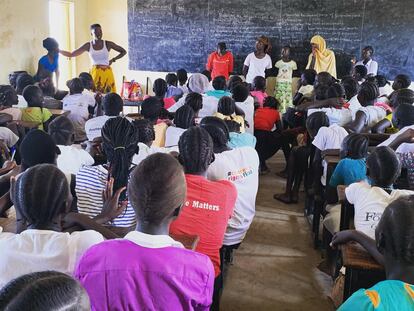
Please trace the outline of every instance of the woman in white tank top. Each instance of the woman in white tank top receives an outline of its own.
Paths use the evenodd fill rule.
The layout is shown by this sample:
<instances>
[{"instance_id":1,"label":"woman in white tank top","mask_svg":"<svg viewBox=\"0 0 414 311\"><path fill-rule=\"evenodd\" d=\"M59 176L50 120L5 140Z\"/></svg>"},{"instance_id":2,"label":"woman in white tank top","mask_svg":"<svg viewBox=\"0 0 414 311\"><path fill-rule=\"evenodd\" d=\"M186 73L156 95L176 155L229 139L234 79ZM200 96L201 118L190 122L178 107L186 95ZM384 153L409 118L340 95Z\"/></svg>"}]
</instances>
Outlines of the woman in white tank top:
<instances>
[{"instance_id":1,"label":"woman in white tank top","mask_svg":"<svg viewBox=\"0 0 414 311\"><path fill-rule=\"evenodd\" d=\"M103 93L116 92L115 81L111 66L112 63L126 55L125 49L110 41L106 41L102 40L102 27L98 24L94 24L90 26L92 37L92 41L86 43L72 52L60 50L59 52L66 57L75 57L80 55L85 52L88 52L91 60L92 66L90 73L94 81L96 91ZM109 51L112 49L120 53L111 59L109 57Z\"/></svg>"}]
</instances>

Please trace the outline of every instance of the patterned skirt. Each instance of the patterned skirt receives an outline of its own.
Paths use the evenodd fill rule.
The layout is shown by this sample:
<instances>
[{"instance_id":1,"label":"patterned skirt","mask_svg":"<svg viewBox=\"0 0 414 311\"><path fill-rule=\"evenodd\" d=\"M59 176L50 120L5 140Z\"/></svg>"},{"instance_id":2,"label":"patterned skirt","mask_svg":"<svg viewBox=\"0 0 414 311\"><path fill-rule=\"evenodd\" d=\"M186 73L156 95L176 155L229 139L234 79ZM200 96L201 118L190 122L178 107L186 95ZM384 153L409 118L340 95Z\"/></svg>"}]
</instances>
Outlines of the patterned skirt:
<instances>
[{"instance_id":1,"label":"patterned skirt","mask_svg":"<svg viewBox=\"0 0 414 311\"><path fill-rule=\"evenodd\" d=\"M114 76L111 67L107 66L98 66L94 65L91 70L90 73L93 79L95 85L96 91L103 93L103 94L112 92L116 92L116 89Z\"/></svg>"},{"instance_id":2,"label":"patterned skirt","mask_svg":"<svg viewBox=\"0 0 414 311\"><path fill-rule=\"evenodd\" d=\"M278 81L276 82L275 93L275 98L279 101L280 105L279 110L281 113L285 113L288 108L293 106L292 86L292 82Z\"/></svg>"}]
</instances>

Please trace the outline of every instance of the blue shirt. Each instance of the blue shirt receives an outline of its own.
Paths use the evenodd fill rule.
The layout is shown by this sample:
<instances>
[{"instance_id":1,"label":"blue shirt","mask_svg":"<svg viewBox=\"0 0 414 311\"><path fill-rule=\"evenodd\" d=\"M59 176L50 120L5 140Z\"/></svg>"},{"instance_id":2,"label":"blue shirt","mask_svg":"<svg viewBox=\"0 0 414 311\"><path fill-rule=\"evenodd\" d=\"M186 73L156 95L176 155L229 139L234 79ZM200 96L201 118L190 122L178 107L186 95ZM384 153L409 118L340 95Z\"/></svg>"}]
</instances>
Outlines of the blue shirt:
<instances>
[{"instance_id":1,"label":"blue shirt","mask_svg":"<svg viewBox=\"0 0 414 311\"><path fill-rule=\"evenodd\" d=\"M230 139L228 143L228 146L233 149L247 146L250 147L255 148L256 142L256 137L252 135L249 133L240 133L230 132Z\"/></svg>"},{"instance_id":2,"label":"blue shirt","mask_svg":"<svg viewBox=\"0 0 414 311\"><path fill-rule=\"evenodd\" d=\"M53 60L53 64L51 64L49 60L48 55L46 55L40 58L39 63L47 70L53 73L54 72L57 70L58 66L59 55L60 54L56 53Z\"/></svg>"},{"instance_id":3,"label":"blue shirt","mask_svg":"<svg viewBox=\"0 0 414 311\"><path fill-rule=\"evenodd\" d=\"M215 97L219 99L224 96L228 96L231 97L232 95L231 93L224 90L209 90L211 91L207 91L206 94L207 96L211 96Z\"/></svg>"},{"instance_id":4,"label":"blue shirt","mask_svg":"<svg viewBox=\"0 0 414 311\"><path fill-rule=\"evenodd\" d=\"M366 179L366 163L365 159L359 159L343 158L337 165L332 175L330 180L329 185L336 188L339 185L349 185L356 182Z\"/></svg>"},{"instance_id":5,"label":"blue shirt","mask_svg":"<svg viewBox=\"0 0 414 311\"><path fill-rule=\"evenodd\" d=\"M167 89L167 94L166 92L165 98L173 97L175 96L179 96L183 95L183 91L177 87L172 85L169 85Z\"/></svg>"}]
</instances>

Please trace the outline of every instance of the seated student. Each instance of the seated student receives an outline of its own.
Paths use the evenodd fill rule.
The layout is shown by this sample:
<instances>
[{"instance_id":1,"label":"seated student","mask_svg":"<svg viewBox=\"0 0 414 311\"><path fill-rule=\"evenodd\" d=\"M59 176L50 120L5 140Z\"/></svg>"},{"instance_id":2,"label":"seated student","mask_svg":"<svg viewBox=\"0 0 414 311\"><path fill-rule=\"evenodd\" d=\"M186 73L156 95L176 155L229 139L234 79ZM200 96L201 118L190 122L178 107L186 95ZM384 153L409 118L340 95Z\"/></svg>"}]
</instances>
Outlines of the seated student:
<instances>
[{"instance_id":1,"label":"seated student","mask_svg":"<svg viewBox=\"0 0 414 311\"><path fill-rule=\"evenodd\" d=\"M168 88L167 84L165 80L159 78L154 81L153 87L153 91L156 97L163 103L163 107L168 110L170 107L174 105L176 101L175 101L174 97L166 97L167 92Z\"/></svg>"},{"instance_id":2,"label":"seated student","mask_svg":"<svg viewBox=\"0 0 414 311\"><path fill-rule=\"evenodd\" d=\"M142 102L141 109L141 114L144 118L148 120L153 124L155 132L155 139L153 142L153 147L165 147L165 141L166 131L168 127L168 124L159 119L162 108L162 103L158 98L154 97L149 97Z\"/></svg>"},{"instance_id":3,"label":"seated student","mask_svg":"<svg viewBox=\"0 0 414 311\"><path fill-rule=\"evenodd\" d=\"M225 122L229 130L229 139L228 146L233 149L235 148L246 147L250 147L255 148L257 140L256 137L250 134L245 132L243 133L240 132L240 123L237 122L232 120L225 120Z\"/></svg>"},{"instance_id":4,"label":"seated student","mask_svg":"<svg viewBox=\"0 0 414 311\"><path fill-rule=\"evenodd\" d=\"M103 233L108 237L115 237L112 233L100 225L96 222L76 213L69 213L72 198L66 176L54 165L50 164L41 164L30 168L16 178L12 177L10 195L16 211L17 227L17 233L0 232L0 245L2 252L0 259L0 288L13 279L30 272L54 270L68 274L72 274L76 262L89 247L104 240ZM99 216L101 222L111 219L117 215L118 211L114 203L107 201L105 210ZM71 226L76 225L84 230L90 229L92 230L73 232L63 232L63 226L64 221ZM110 200L114 200L110 194ZM119 191L115 198L119 195Z\"/></svg>"},{"instance_id":5,"label":"seated student","mask_svg":"<svg viewBox=\"0 0 414 311\"><path fill-rule=\"evenodd\" d=\"M66 274L54 271L43 271L23 275L9 282L4 288L0 290L0 310L20 310L43 311L66 310L88 311L91 309L88 295L79 282Z\"/></svg>"},{"instance_id":6,"label":"seated student","mask_svg":"<svg viewBox=\"0 0 414 311\"><path fill-rule=\"evenodd\" d=\"M360 84L361 84L366 81L365 80L367 75L367 68L363 65L356 65L353 69L352 77Z\"/></svg>"},{"instance_id":7,"label":"seated student","mask_svg":"<svg viewBox=\"0 0 414 311\"><path fill-rule=\"evenodd\" d=\"M18 103L17 107L20 108L24 108L28 107L28 103L27 102L23 96L23 91L27 86L34 85L35 82L32 76L26 73L22 73L17 77L16 82L16 91L18 95Z\"/></svg>"},{"instance_id":8,"label":"seated student","mask_svg":"<svg viewBox=\"0 0 414 311\"><path fill-rule=\"evenodd\" d=\"M384 96L388 96L390 94L389 90L390 86L390 82L388 81L384 75L377 75L376 74L375 79L379 88L379 95L380 97Z\"/></svg>"},{"instance_id":9,"label":"seated student","mask_svg":"<svg viewBox=\"0 0 414 311\"><path fill-rule=\"evenodd\" d=\"M94 165L94 160L91 155L80 146L73 145L74 133L74 127L71 121L66 116L60 116L52 121L49 125L48 133L56 144L60 151L60 153L57 159L57 166L64 174L77 174L82 166L87 165Z\"/></svg>"},{"instance_id":10,"label":"seated student","mask_svg":"<svg viewBox=\"0 0 414 311\"><path fill-rule=\"evenodd\" d=\"M374 238L375 229L387 205L401 196L414 194L414 192L407 190L394 190L393 185L400 174L401 165L394 151L390 147L382 146L376 148L368 157L366 162L367 170L367 176L371 184L366 183L365 181L352 184L345 189L345 192L348 202L354 205L355 213L354 220L355 228L373 238Z\"/></svg>"},{"instance_id":11,"label":"seated student","mask_svg":"<svg viewBox=\"0 0 414 311\"><path fill-rule=\"evenodd\" d=\"M177 87L182 90L183 94L185 94L190 93L186 84L188 79L187 71L184 69L178 69L176 73L178 81L178 85Z\"/></svg>"},{"instance_id":12,"label":"seated student","mask_svg":"<svg viewBox=\"0 0 414 311\"><path fill-rule=\"evenodd\" d=\"M170 234L198 235L200 240L195 251L205 254L210 257L214 267L216 280L215 281L215 291L213 299L213 306L218 306L219 296L222 286L222 280L220 268L220 249L223 244L224 235L226 231L228 220L231 218L237 197L237 191L234 185L230 182L226 180L214 181L210 181L206 178L209 165L213 162L214 156L213 143L212 139L206 130L200 127L192 127L182 134L179 141L179 160L184 168L187 186L187 193L185 203L179 217L170 225Z\"/></svg>"},{"instance_id":13,"label":"seated student","mask_svg":"<svg viewBox=\"0 0 414 311\"><path fill-rule=\"evenodd\" d=\"M166 98L175 97L181 97L183 94L183 90L179 88L178 87L178 79L176 74L174 73L168 73L165 78L165 80L167 84L167 91L165 96Z\"/></svg>"},{"instance_id":14,"label":"seated student","mask_svg":"<svg viewBox=\"0 0 414 311\"><path fill-rule=\"evenodd\" d=\"M233 149L228 148L229 136L229 132L225 123L220 119L213 117L207 117L202 119L200 126L206 130L212 138L215 160L210 165L207 171L207 178L212 181L227 180L233 183L236 187L238 193L234 209L233 215L228 222L226 232L224 236L223 245L228 246L227 257L231 260L232 250L238 247L244 238L253 220L255 213L255 206L259 180L258 167L259 169L259 158L257 153L253 147L244 147Z\"/></svg>"},{"instance_id":15,"label":"seated student","mask_svg":"<svg viewBox=\"0 0 414 311\"><path fill-rule=\"evenodd\" d=\"M362 107L356 112L355 117L352 122L348 123L345 127L349 131L358 133L362 132L366 132L370 130L372 126L376 124L386 116L387 112L383 106L374 106L375 102L378 97L379 93L378 88L374 83L369 82L365 82L360 85L360 88L357 98Z\"/></svg>"},{"instance_id":16,"label":"seated student","mask_svg":"<svg viewBox=\"0 0 414 311\"><path fill-rule=\"evenodd\" d=\"M184 105L177 110L175 114L173 122L175 126L169 126L166 131L166 135L165 144L166 147L178 146L178 142L181 135L190 127L195 125L194 119L194 112L192 108L188 105Z\"/></svg>"},{"instance_id":17,"label":"seated student","mask_svg":"<svg viewBox=\"0 0 414 311\"><path fill-rule=\"evenodd\" d=\"M414 263L412 237L414 234L414 208L413 210L414 198L411 196L400 198L394 201L385 208L383 216L379 222L375 232L375 240L356 230L347 230L336 233L331 242L331 246L335 248L350 241L355 241L362 245L371 255L376 261L385 267L386 280L380 282L368 289L360 289L344 302L338 311L367 310L390 310L388 311L413 310L414 277L412 272L414 268Z\"/></svg>"},{"instance_id":18,"label":"seated student","mask_svg":"<svg viewBox=\"0 0 414 311\"><path fill-rule=\"evenodd\" d=\"M303 98L312 98L313 96L314 84L316 75L316 71L312 69L308 69L304 70L301 76L300 83L300 87L296 93L293 98L293 106L297 106Z\"/></svg>"},{"instance_id":19,"label":"seated student","mask_svg":"<svg viewBox=\"0 0 414 311\"><path fill-rule=\"evenodd\" d=\"M239 115L237 115L236 109L236 105L234 100L231 97L225 96L221 98L220 99L218 103L217 113L214 114L214 116L219 118L223 120L231 120L236 122L240 124L240 132L243 133L245 132L245 121L243 116Z\"/></svg>"},{"instance_id":20,"label":"seated student","mask_svg":"<svg viewBox=\"0 0 414 311\"><path fill-rule=\"evenodd\" d=\"M358 94L360 87L357 81L351 77L347 76L342 79L340 83L344 89L345 91L345 96L348 106L348 107L351 112L353 121L355 118L356 112L362 107L358 100Z\"/></svg>"},{"instance_id":21,"label":"seated student","mask_svg":"<svg viewBox=\"0 0 414 311\"><path fill-rule=\"evenodd\" d=\"M104 96L102 100L102 104L105 115L92 118L85 122L85 130L88 140L92 141L96 138L101 137L101 130L104 125L108 119L117 117L122 113L123 109L123 101L121 97L116 93L109 93Z\"/></svg>"},{"instance_id":22,"label":"seated student","mask_svg":"<svg viewBox=\"0 0 414 311\"><path fill-rule=\"evenodd\" d=\"M409 88L411 84L411 80L409 76L404 74L400 74L396 76L393 83L392 88L395 91L402 89Z\"/></svg>"},{"instance_id":23,"label":"seated student","mask_svg":"<svg viewBox=\"0 0 414 311\"><path fill-rule=\"evenodd\" d=\"M18 97L16 92L11 85L0 85L0 113L7 113L5 114L11 115L13 120L21 120L22 113L21 109L13 107L17 105L18 103Z\"/></svg>"},{"instance_id":24,"label":"seated student","mask_svg":"<svg viewBox=\"0 0 414 311\"><path fill-rule=\"evenodd\" d=\"M63 110L71 111L68 117L72 122L74 126L75 130L75 141L80 142L85 141L87 138L85 131L85 124L88 119L90 114L89 109L93 110L95 106L96 102L94 97L89 94L83 94L84 88L82 82L79 78L75 78L68 81L67 86L70 92L67 96L63 98Z\"/></svg>"},{"instance_id":25,"label":"seated student","mask_svg":"<svg viewBox=\"0 0 414 311\"><path fill-rule=\"evenodd\" d=\"M256 149L260 159L260 173L263 174L270 172L270 171L266 164L266 160L273 156L281 147L285 153L286 161L288 160L289 154L289 147L282 135L283 126L278 108L279 102L273 97L269 96L265 98L262 108L258 108L255 112L254 121L254 136L257 138Z\"/></svg>"},{"instance_id":26,"label":"seated student","mask_svg":"<svg viewBox=\"0 0 414 311\"><path fill-rule=\"evenodd\" d=\"M184 103L192 108L194 112L194 115L195 119L199 119L199 113L200 111L203 107L203 98L201 94L197 93L191 93L186 96Z\"/></svg>"},{"instance_id":27,"label":"seated student","mask_svg":"<svg viewBox=\"0 0 414 311\"><path fill-rule=\"evenodd\" d=\"M100 111L99 110L101 102L102 96L103 95L98 92L96 92L96 90L94 82L92 77L89 73L85 72L81 72L79 75L79 79L80 79L85 90L81 93L90 95L95 99L96 103L96 105L94 115L100 115Z\"/></svg>"},{"instance_id":28,"label":"seated student","mask_svg":"<svg viewBox=\"0 0 414 311\"><path fill-rule=\"evenodd\" d=\"M137 153L138 136L134 127L127 119L120 117L116 117L108 120L102 129L102 146L108 162L108 165L84 166L81 168L76 176L76 194L78 199L77 204L78 211L91 217L94 217L102 211L103 202L102 193L106 186L107 181L110 177L114 177L114 192L127 186L133 155ZM108 224L117 227L121 227L128 228L136 225L135 215L129 201L126 209L123 213ZM123 190L120 200L124 205L127 200L127 194Z\"/></svg>"},{"instance_id":29,"label":"seated student","mask_svg":"<svg viewBox=\"0 0 414 311\"><path fill-rule=\"evenodd\" d=\"M155 138L155 132L152 123L148 120L143 119L133 120L133 124L137 132L139 138L138 143L138 153L133 156L132 161L133 165L138 165L146 158L150 155L157 153L174 153L172 152L178 153L178 146L168 147L156 147L152 144Z\"/></svg>"},{"instance_id":30,"label":"seated student","mask_svg":"<svg viewBox=\"0 0 414 311\"><path fill-rule=\"evenodd\" d=\"M207 78L209 83L212 81L211 72L208 70L204 70L200 73L203 75Z\"/></svg>"},{"instance_id":31,"label":"seated student","mask_svg":"<svg viewBox=\"0 0 414 311\"><path fill-rule=\"evenodd\" d=\"M231 93L226 90L226 86L227 86L226 80L224 76L218 76L213 79L212 84L214 90L210 90L206 92L206 95L215 97L219 99L223 97L224 96L231 96Z\"/></svg>"},{"instance_id":32,"label":"seated student","mask_svg":"<svg viewBox=\"0 0 414 311\"><path fill-rule=\"evenodd\" d=\"M236 108L242 110L244 113L243 117L247 123L246 126L246 132L247 132L253 135L254 133L254 99L250 95L248 87L244 84L237 84L233 89L233 99L235 100Z\"/></svg>"},{"instance_id":33,"label":"seated student","mask_svg":"<svg viewBox=\"0 0 414 311\"><path fill-rule=\"evenodd\" d=\"M93 310L208 310L212 300L214 273L213 265L208 257L202 254L185 249L183 245L169 236L170 225L173 220L181 217L180 213L181 209L186 209L186 180L182 168L176 159L169 155L157 153L148 157L137 167L133 170L128 187L131 202L137 217L138 224L134 231L129 232L124 238L101 243L90 248L79 261L75 274L89 294Z\"/></svg>"},{"instance_id":34,"label":"seated student","mask_svg":"<svg viewBox=\"0 0 414 311\"><path fill-rule=\"evenodd\" d=\"M243 83L243 79L239 76L238 75L234 75L232 76L231 76L228 82L228 84L227 88L231 94L232 93L233 93L233 87L240 83Z\"/></svg>"},{"instance_id":35,"label":"seated student","mask_svg":"<svg viewBox=\"0 0 414 311\"><path fill-rule=\"evenodd\" d=\"M47 108L43 108L43 96L42 92L38 86L29 85L23 90L23 95L29 107L22 109L22 121L36 122L39 123L38 129L43 130L47 130L48 125L50 122L52 114Z\"/></svg>"},{"instance_id":36,"label":"seated student","mask_svg":"<svg viewBox=\"0 0 414 311\"><path fill-rule=\"evenodd\" d=\"M264 77L260 76L256 76L253 81L252 85L253 89L250 93L251 96L253 96L255 102L255 106L261 108L263 107L263 103L264 99L268 96L266 92L266 80Z\"/></svg>"},{"instance_id":37,"label":"seated student","mask_svg":"<svg viewBox=\"0 0 414 311\"><path fill-rule=\"evenodd\" d=\"M338 81L328 72L319 72L315 77L315 78L314 86L315 88L321 85L329 86Z\"/></svg>"}]
</instances>

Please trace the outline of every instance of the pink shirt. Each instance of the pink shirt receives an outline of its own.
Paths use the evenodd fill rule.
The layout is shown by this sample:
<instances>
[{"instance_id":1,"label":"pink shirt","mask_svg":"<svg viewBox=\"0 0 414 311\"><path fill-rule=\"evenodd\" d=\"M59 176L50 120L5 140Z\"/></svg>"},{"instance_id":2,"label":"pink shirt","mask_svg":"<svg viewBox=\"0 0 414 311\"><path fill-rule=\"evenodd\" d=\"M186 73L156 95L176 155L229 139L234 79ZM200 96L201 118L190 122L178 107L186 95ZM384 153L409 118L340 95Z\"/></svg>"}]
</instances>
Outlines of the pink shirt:
<instances>
[{"instance_id":1,"label":"pink shirt","mask_svg":"<svg viewBox=\"0 0 414 311\"><path fill-rule=\"evenodd\" d=\"M208 310L212 300L214 281L214 269L210 260L207 256L179 247L183 245L166 236L154 236L134 231L127 234L126 239L121 239L106 241L89 248L80 260L76 269L75 276L82 284L88 292L93 310Z\"/></svg>"},{"instance_id":2,"label":"pink shirt","mask_svg":"<svg viewBox=\"0 0 414 311\"><path fill-rule=\"evenodd\" d=\"M260 91L252 91L250 92L251 96L256 97L258 103L259 103L261 109L263 107L263 103L264 99L268 96L266 92Z\"/></svg>"}]
</instances>

